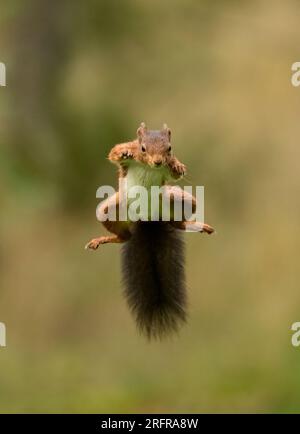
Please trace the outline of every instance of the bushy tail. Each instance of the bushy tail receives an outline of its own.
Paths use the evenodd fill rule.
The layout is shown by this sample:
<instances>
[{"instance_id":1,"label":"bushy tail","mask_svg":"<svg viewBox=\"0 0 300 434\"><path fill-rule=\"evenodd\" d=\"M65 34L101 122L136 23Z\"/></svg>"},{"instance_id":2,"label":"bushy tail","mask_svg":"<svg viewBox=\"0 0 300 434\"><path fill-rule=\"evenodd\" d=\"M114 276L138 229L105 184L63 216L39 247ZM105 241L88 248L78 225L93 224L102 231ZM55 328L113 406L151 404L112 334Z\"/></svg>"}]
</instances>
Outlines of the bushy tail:
<instances>
[{"instance_id":1,"label":"bushy tail","mask_svg":"<svg viewBox=\"0 0 300 434\"><path fill-rule=\"evenodd\" d=\"M122 255L122 265L125 291L125 295L130 308L136 320L137 325L141 332L145 334L150 338L160 338L178 329L179 325L186 320L186 294L184 264L184 244L180 233L167 222L139 222L135 224L133 235L123 246Z\"/></svg>"}]
</instances>

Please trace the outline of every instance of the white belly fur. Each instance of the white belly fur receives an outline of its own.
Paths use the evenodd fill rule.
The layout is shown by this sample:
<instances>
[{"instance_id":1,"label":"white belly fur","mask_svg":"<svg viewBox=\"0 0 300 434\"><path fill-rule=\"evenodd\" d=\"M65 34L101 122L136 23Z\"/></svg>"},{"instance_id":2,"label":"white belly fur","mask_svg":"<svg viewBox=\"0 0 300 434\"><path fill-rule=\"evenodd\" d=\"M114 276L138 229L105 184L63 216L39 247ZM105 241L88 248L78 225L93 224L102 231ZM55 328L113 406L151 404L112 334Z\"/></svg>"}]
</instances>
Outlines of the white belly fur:
<instances>
[{"instance_id":1,"label":"white belly fur","mask_svg":"<svg viewBox=\"0 0 300 434\"><path fill-rule=\"evenodd\" d=\"M127 193L133 187L139 186L147 188L148 193L148 218L151 219L151 187L155 186L159 187L163 185L165 181L168 177L168 171L165 167L157 168L152 168L146 165L139 163L134 162L129 166L126 178L127 182ZM159 214L159 204L152 209L152 213ZM128 205L130 205L136 199L128 199Z\"/></svg>"},{"instance_id":2,"label":"white belly fur","mask_svg":"<svg viewBox=\"0 0 300 434\"><path fill-rule=\"evenodd\" d=\"M168 171L165 167L157 168L152 168L146 165L139 163L134 163L129 166L127 176L127 185L128 189L134 186L142 186L149 190L153 186L161 186L168 175Z\"/></svg>"}]
</instances>

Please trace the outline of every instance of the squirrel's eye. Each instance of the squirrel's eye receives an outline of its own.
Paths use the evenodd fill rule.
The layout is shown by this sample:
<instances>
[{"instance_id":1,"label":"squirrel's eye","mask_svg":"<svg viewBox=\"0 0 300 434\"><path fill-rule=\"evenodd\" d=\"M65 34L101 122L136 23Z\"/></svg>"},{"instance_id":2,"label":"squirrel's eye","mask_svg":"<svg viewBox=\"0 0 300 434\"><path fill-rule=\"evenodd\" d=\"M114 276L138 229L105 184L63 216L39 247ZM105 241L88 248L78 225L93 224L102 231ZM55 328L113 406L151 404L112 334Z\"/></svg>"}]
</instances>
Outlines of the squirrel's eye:
<instances>
[{"instance_id":1,"label":"squirrel's eye","mask_svg":"<svg viewBox=\"0 0 300 434\"><path fill-rule=\"evenodd\" d=\"M142 148L142 152L146 152L146 149L144 145L142 145L141 150Z\"/></svg>"},{"instance_id":2,"label":"squirrel's eye","mask_svg":"<svg viewBox=\"0 0 300 434\"><path fill-rule=\"evenodd\" d=\"M171 152L172 149L171 144L168 148L168 152Z\"/></svg>"}]
</instances>

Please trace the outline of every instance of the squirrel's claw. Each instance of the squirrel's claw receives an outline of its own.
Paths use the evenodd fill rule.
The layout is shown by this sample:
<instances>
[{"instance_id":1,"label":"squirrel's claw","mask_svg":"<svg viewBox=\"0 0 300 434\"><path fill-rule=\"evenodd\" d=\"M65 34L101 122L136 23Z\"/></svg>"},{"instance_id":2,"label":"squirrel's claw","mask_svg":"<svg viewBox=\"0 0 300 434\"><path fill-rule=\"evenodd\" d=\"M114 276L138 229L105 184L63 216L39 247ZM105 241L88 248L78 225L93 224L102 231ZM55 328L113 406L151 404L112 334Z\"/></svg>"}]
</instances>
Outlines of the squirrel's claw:
<instances>
[{"instance_id":1,"label":"squirrel's claw","mask_svg":"<svg viewBox=\"0 0 300 434\"><path fill-rule=\"evenodd\" d=\"M121 158L124 159L132 159L133 157L133 153L131 151L127 150L125 152L124 150L121 154Z\"/></svg>"},{"instance_id":2,"label":"squirrel's claw","mask_svg":"<svg viewBox=\"0 0 300 434\"><path fill-rule=\"evenodd\" d=\"M93 239L86 244L85 247L86 250L90 249L95 250L98 248L101 242L100 241L97 237L96 239Z\"/></svg>"},{"instance_id":3,"label":"squirrel's claw","mask_svg":"<svg viewBox=\"0 0 300 434\"><path fill-rule=\"evenodd\" d=\"M180 179L186 175L186 166L182 163L180 163L177 159L173 159L171 162L169 167L170 167L174 179Z\"/></svg>"},{"instance_id":4,"label":"squirrel's claw","mask_svg":"<svg viewBox=\"0 0 300 434\"><path fill-rule=\"evenodd\" d=\"M204 223L203 226L202 231L210 235L211 234L215 232L214 228L213 228L207 224Z\"/></svg>"},{"instance_id":5,"label":"squirrel's claw","mask_svg":"<svg viewBox=\"0 0 300 434\"><path fill-rule=\"evenodd\" d=\"M178 168L177 166L177 171L180 176L183 177L186 175L186 166L183 164L181 164Z\"/></svg>"}]
</instances>

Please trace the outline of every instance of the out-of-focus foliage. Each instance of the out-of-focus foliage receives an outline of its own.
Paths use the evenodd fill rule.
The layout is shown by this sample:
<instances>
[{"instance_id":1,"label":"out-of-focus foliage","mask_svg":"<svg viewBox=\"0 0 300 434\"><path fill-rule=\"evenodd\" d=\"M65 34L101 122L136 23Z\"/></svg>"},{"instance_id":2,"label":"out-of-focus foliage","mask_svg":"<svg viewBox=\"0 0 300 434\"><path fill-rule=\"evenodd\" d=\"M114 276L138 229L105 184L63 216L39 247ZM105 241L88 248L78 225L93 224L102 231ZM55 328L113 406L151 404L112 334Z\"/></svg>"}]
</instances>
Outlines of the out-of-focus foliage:
<instances>
[{"instance_id":1,"label":"out-of-focus foliage","mask_svg":"<svg viewBox=\"0 0 300 434\"><path fill-rule=\"evenodd\" d=\"M128 412L299 411L300 350L291 347L291 324L300 319L299 227L300 89L290 86L291 64L299 60L299 3L295 1L202 1L90 0L83 2L34 0L2 2L0 21L0 60L7 64L7 88L0 88L0 177L1 208L0 283L0 320L7 326L7 348L0 350L0 410L4 412L29 411ZM114 144L133 138L141 120L156 128L166 121L171 128L176 155L189 166L189 183L205 186L206 221L218 229L214 238L186 233L190 320L179 336L170 341L150 344L138 335L121 294L118 246L106 246L95 252L84 252L84 243L103 230L95 220L96 189L100 184L116 184L116 170L106 160L107 153Z\"/></svg>"}]
</instances>

